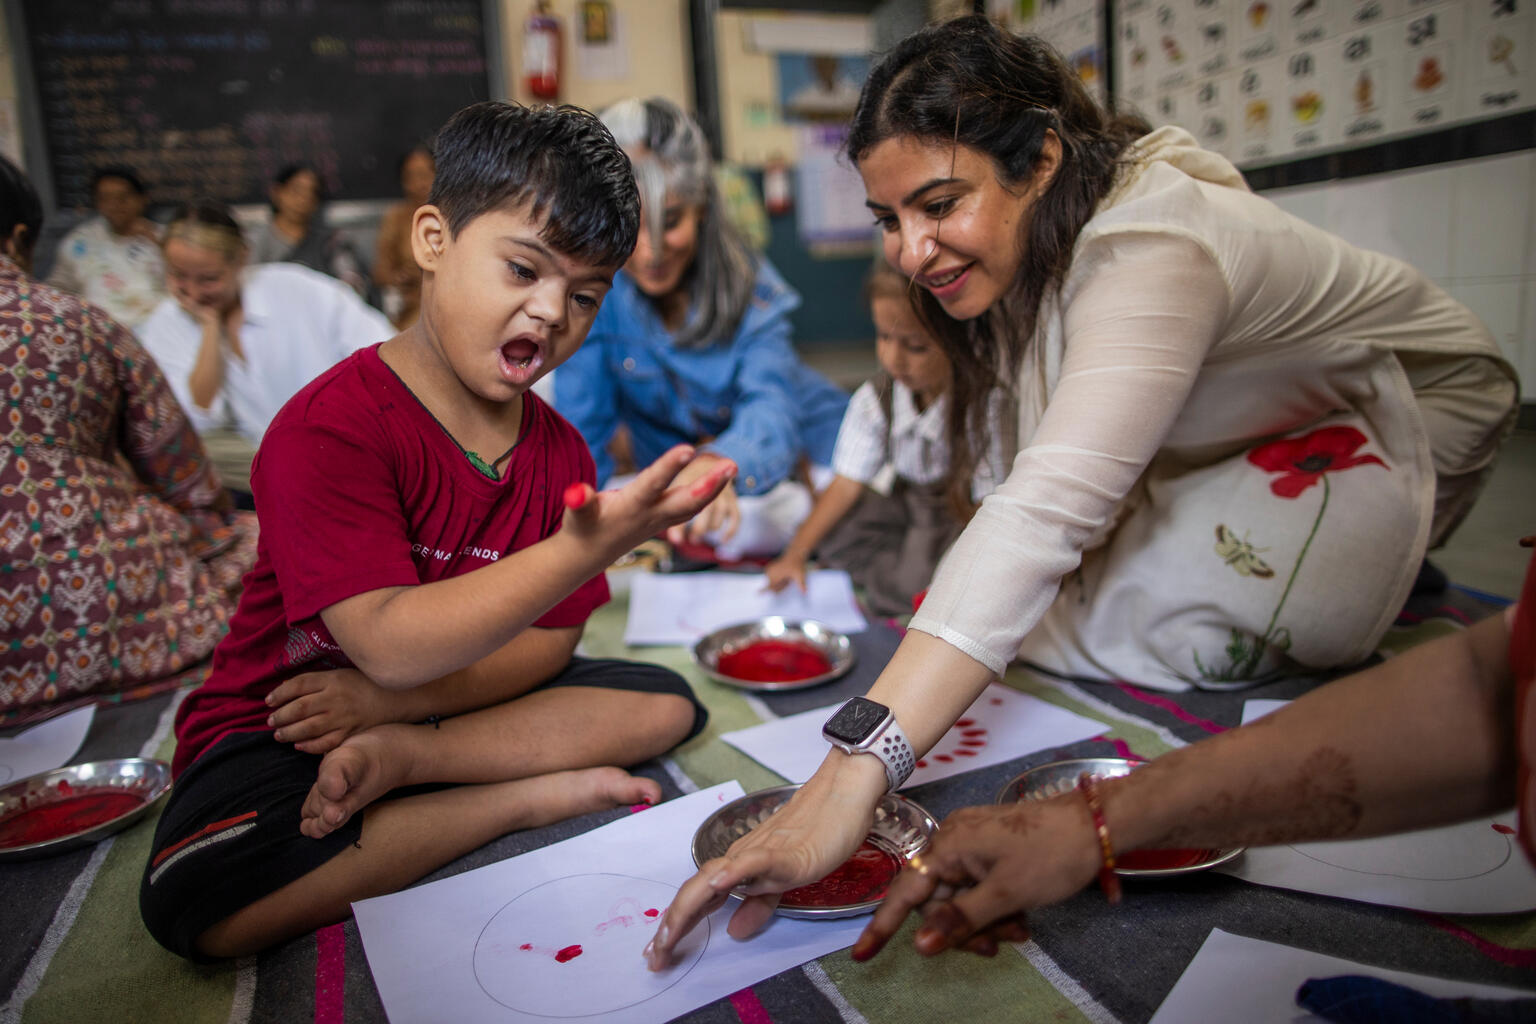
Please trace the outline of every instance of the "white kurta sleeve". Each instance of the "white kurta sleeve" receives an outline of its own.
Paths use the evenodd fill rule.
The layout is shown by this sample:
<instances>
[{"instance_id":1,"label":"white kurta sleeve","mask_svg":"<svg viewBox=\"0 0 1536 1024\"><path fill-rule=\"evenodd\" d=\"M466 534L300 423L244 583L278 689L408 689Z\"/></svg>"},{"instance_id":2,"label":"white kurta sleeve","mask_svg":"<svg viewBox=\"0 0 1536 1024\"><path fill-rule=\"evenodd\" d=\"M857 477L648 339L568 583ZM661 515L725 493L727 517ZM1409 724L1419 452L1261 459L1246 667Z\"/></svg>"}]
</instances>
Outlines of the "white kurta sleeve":
<instances>
[{"instance_id":1,"label":"white kurta sleeve","mask_svg":"<svg viewBox=\"0 0 1536 1024\"><path fill-rule=\"evenodd\" d=\"M1165 234L1136 232L1105 235L1082 244L1062 302L1064 353L1060 377L1034 436L1025 440L1006 481L989 496L942 563L912 627L938 637L1000 674L1055 598L1062 578L1080 565L1084 544L1106 523L1155 455L1179 414L1205 358L1219 336L1228 313L1229 291L1213 258L1195 241Z\"/></svg>"}]
</instances>

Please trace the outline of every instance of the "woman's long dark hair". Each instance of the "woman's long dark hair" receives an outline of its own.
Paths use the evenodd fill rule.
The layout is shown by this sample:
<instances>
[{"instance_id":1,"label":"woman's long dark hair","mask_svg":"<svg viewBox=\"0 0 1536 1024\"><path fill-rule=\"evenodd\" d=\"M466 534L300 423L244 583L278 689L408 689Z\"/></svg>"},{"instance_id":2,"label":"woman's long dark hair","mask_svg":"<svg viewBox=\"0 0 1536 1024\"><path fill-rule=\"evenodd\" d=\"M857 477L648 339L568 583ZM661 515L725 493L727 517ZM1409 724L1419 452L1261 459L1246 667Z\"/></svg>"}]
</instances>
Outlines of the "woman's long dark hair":
<instances>
[{"instance_id":1,"label":"woman's long dark hair","mask_svg":"<svg viewBox=\"0 0 1536 1024\"><path fill-rule=\"evenodd\" d=\"M1070 67L1051 47L1036 37L1012 35L978 14L920 30L899 43L868 75L850 129L846 150L855 165L880 142L899 136L968 147L990 157L1002 186L1020 192L1031 182L1049 130L1061 140L1061 165L1020 229L1021 267L1006 299L1009 312L1021 319L1014 329L997 330L989 313L964 322L950 318L926 290L916 289L918 311L945 349L953 372L948 434L952 453L948 490L957 508L970 507L969 482L992 425L985 423L988 391L1000 385L1011 392L1009 380L1035 333L1042 298L1062 284L1077 236L1115 180L1125 148L1151 129L1140 117L1108 115L1099 108Z\"/></svg>"}]
</instances>

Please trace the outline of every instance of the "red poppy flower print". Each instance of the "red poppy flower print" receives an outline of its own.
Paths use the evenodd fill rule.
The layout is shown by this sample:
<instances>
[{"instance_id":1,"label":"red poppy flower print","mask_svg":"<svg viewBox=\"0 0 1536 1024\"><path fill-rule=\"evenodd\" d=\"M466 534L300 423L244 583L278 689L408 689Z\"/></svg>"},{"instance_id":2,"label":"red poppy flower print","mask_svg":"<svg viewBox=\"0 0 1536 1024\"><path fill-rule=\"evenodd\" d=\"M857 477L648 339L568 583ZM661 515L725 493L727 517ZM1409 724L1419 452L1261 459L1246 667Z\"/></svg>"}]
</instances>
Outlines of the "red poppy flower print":
<instances>
[{"instance_id":1,"label":"red poppy flower print","mask_svg":"<svg viewBox=\"0 0 1536 1024\"><path fill-rule=\"evenodd\" d=\"M1279 497L1294 499L1322 478L1324 474L1366 464L1376 464L1390 469L1376 454L1354 454L1368 439L1361 431L1351 426L1324 427L1300 438L1285 439L1259 446L1248 453L1247 460L1265 471L1284 474L1271 482L1272 492Z\"/></svg>"}]
</instances>

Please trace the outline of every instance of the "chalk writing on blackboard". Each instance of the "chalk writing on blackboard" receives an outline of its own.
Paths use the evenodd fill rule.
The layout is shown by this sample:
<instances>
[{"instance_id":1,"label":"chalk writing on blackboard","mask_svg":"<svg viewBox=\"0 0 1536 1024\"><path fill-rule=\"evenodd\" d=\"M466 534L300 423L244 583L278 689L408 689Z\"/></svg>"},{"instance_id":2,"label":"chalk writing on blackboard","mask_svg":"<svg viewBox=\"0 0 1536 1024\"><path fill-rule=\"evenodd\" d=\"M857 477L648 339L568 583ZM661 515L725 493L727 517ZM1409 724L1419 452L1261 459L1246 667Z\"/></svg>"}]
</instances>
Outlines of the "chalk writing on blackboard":
<instances>
[{"instance_id":1,"label":"chalk writing on blackboard","mask_svg":"<svg viewBox=\"0 0 1536 1024\"><path fill-rule=\"evenodd\" d=\"M396 195L395 161L412 143L429 136L456 109L491 96L481 0L25 0L24 16L50 170L60 205L84 205L92 167L125 162L139 170L157 201L176 201L205 196L229 202L259 201L272 175L285 164L302 161L316 166L330 194L339 198L377 198Z\"/></svg>"}]
</instances>

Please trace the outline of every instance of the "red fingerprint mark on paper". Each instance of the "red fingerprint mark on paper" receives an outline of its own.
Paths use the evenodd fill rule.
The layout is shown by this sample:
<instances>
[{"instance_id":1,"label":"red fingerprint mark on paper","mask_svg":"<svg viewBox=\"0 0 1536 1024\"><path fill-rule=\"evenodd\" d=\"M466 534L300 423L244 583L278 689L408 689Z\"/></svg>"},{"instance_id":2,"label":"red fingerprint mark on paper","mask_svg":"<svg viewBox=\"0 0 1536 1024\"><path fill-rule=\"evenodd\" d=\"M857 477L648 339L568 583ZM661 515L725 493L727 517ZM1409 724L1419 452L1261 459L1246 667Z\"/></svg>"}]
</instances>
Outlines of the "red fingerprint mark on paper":
<instances>
[{"instance_id":1,"label":"red fingerprint mark on paper","mask_svg":"<svg viewBox=\"0 0 1536 1024\"><path fill-rule=\"evenodd\" d=\"M578 944L573 944L557 950L551 947L543 947L528 943L519 944L518 950L554 959L558 963L566 963L582 955L583 951L582 946Z\"/></svg>"},{"instance_id":2,"label":"red fingerprint mark on paper","mask_svg":"<svg viewBox=\"0 0 1536 1024\"><path fill-rule=\"evenodd\" d=\"M1505 835L1516 835L1516 830L1510 826L1497 822L1495 822L1490 824L1495 831Z\"/></svg>"},{"instance_id":3,"label":"red fingerprint mark on paper","mask_svg":"<svg viewBox=\"0 0 1536 1024\"><path fill-rule=\"evenodd\" d=\"M581 955L583 951L579 944L573 944L559 950L555 955L555 960L559 963L565 963Z\"/></svg>"},{"instance_id":4,"label":"red fingerprint mark on paper","mask_svg":"<svg viewBox=\"0 0 1536 1024\"><path fill-rule=\"evenodd\" d=\"M1004 702L1001 698L995 697L991 697L989 703L993 706L1001 706Z\"/></svg>"},{"instance_id":5,"label":"red fingerprint mark on paper","mask_svg":"<svg viewBox=\"0 0 1536 1024\"><path fill-rule=\"evenodd\" d=\"M644 911L645 916L653 918L659 915L659 910L655 908L651 908Z\"/></svg>"}]
</instances>

